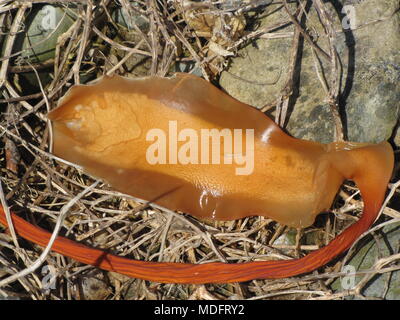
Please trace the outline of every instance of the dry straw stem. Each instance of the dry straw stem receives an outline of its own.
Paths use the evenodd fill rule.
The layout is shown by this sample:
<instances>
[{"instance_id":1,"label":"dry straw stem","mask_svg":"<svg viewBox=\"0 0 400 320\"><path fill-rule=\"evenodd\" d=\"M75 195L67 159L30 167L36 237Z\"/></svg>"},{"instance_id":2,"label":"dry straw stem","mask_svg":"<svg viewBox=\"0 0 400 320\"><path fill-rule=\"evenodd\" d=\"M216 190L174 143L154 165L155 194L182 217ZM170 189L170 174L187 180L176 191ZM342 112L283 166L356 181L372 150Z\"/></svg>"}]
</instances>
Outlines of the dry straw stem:
<instances>
[{"instance_id":1,"label":"dry straw stem","mask_svg":"<svg viewBox=\"0 0 400 320\"><path fill-rule=\"evenodd\" d=\"M222 223L199 221L183 214L170 211L109 189L105 184L94 186L92 178L83 174L80 167L51 155L50 129L46 114L71 85L86 82L105 74L119 74L141 76L153 74L164 76L172 73L178 63L190 63L200 70L204 77L216 82L218 77L207 72L215 55L206 56L207 40L193 32L176 6L180 1L134 1L122 0L108 1L64 0L60 1L5 1L0 3L0 35L3 45L3 55L0 59L0 104L8 108L8 116L1 114L0 129L2 137L13 141L22 156L16 174L6 169L3 154L1 158L1 199L4 209L10 208L27 219L53 232L53 239L61 228L68 236L91 246L104 249L120 255L142 260L200 263L218 261L233 263L269 259L288 259L296 256L297 244L279 242L290 230L268 219L257 217ZM272 281L256 280L247 283L197 286L153 283L101 272L90 266L82 266L71 260L49 252L51 242L44 251L13 236L10 229L11 236L1 233L0 244L0 296L12 295L32 299L78 299L77 289L85 278L106 278L112 293L105 295L103 299L224 299L228 298L245 299L341 299L350 294L361 295L367 280L362 281L355 291L334 293L328 288L331 282L341 276L341 262L323 268L318 272L300 277ZM307 26L307 13L303 7L305 1L282 1L242 1L231 11L217 5L220 1L209 1L210 11L201 13L219 16L224 14L245 15L249 25L257 25L257 19L272 7L286 14L282 20L249 30L224 49L236 56L241 48L253 44L255 40L266 41L277 38L292 38L292 46L286 71L282 73L285 83L277 101L266 103L277 109L277 120L281 125L288 121L287 106L293 94L299 43L303 38L315 57L316 73L332 106L340 95L337 80L341 71L335 47L335 33L345 31L333 29L325 3L314 0L310 10L317 10L326 33L319 36L329 44L326 53L309 33ZM58 37L54 58L36 64L21 56L30 49L17 50L15 43L18 36L26 32L25 20L39 2L59 5L76 18L69 29ZM323 245L356 220L363 204L355 187L345 185L336 204L332 221L306 230L298 244L302 255ZM398 221L400 214L395 207L390 207L390 200L398 197L399 182L393 184L377 228ZM385 272L389 274L398 268L398 254L377 259L372 269L365 272L365 277ZM42 275L38 267L44 263L55 266L57 278L56 289L46 292L42 290ZM29 91L21 85L21 79L30 74L37 78L46 73L52 77L47 84L36 79L37 87ZM128 26L121 25L113 15L119 10L125 10L130 18ZM58 32L61 20L45 39L31 44L34 50ZM315 242L305 242L309 233L317 234ZM263 80L253 84L260 86L273 84ZM222 66L229 71L229 57ZM340 122L335 124L340 139ZM359 27L367 28L379 19ZM321 60L327 63L328 69L324 70ZM73 207L73 211L64 216Z\"/></svg>"},{"instance_id":2,"label":"dry straw stem","mask_svg":"<svg viewBox=\"0 0 400 320\"><path fill-rule=\"evenodd\" d=\"M39 257L34 263L27 268L7 278L0 281L0 288L6 285L11 282L12 282L33 272L42 265L50 251L53 244L58 235L61 228L64 220L68 212L76 202L93 189L99 182L97 181L90 186L86 188L67 203L61 210L59 215L51 237L48 244Z\"/></svg>"}]
</instances>

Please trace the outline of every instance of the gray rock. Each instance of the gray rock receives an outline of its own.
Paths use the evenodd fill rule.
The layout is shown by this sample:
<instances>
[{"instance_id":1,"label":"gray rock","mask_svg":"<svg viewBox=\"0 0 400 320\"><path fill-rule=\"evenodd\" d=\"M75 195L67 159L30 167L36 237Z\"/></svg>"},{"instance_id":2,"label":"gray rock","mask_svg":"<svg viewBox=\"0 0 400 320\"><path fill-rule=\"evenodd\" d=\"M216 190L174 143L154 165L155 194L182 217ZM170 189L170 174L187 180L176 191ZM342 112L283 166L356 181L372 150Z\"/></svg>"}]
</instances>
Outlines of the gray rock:
<instances>
[{"instance_id":1,"label":"gray rock","mask_svg":"<svg viewBox=\"0 0 400 320\"><path fill-rule=\"evenodd\" d=\"M67 31L72 25L75 19L73 11L69 11L60 6L47 4L42 6L34 6L32 10L27 17L25 21L25 31L18 36L16 40L14 51L23 50L21 53L21 57L25 58L31 63L45 62L46 60L54 58L58 37Z\"/></svg>"},{"instance_id":2,"label":"gray rock","mask_svg":"<svg viewBox=\"0 0 400 320\"><path fill-rule=\"evenodd\" d=\"M68 9L59 5L45 4L47 5L34 5L27 15L23 23L24 31L18 34L13 48L13 52L17 52L21 51L13 65L18 66L20 65L25 66L32 64L44 63L54 59L58 39L62 35L71 27L74 22L75 18L73 14L72 8ZM31 92L37 92L39 88L37 76L33 71L19 74L24 89L28 86L34 88ZM52 78L46 68L38 72L42 85L44 86L51 82ZM31 93L28 88L27 94Z\"/></svg>"},{"instance_id":3,"label":"gray rock","mask_svg":"<svg viewBox=\"0 0 400 320\"><path fill-rule=\"evenodd\" d=\"M355 5L350 9L354 13L356 28L343 30L341 26L350 21L341 13L342 7L334 8L330 2L325 2L335 23L335 29L342 31L337 33L337 48L343 67L341 108L344 108L345 122L349 141L376 142L388 139L392 134L400 113L400 30L400 14L398 13L388 18L399 5L397 0L366 0L364 1L336 1L344 5ZM265 40L260 38L254 46L250 45L239 51L238 57L232 59L229 70L221 75L220 84L230 94L240 100L257 107L261 107L276 100L286 81L287 68L290 56L292 36L286 38ZM305 41L301 60L297 100L290 112L286 130L295 137L325 142L334 141L334 123L324 92L316 74L313 56L309 46ZM315 10L312 8L309 13L307 23L309 30L314 30L319 36L318 45L328 53L329 48L322 28ZM274 12L275 7L270 5L268 11L272 13L262 20L261 27L288 20L286 13L283 9ZM260 86L260 82L271 82L282 72L276 84ZM323 61L324 68L327 72L326 76L329 80L329 65ZM293 31L293 25L279 31L288 32ZM375 19L383 19L383 21L372 23ZM249 81L237 79L233 74Z\"/></svg>"},{"instance_id":4,"label":"gray rock","mask_svg":"<svg viewBox=\"0 0 400 320\"><path fill-rule=\"evenodd\" d=\"M111 294L111 290L108 285L107 281L104 278L103 274L97 274L97 275L86 277L82 277L80 283L80 291L78 288L77 293L81 300L104 300Z\"/></svg>"},{"instance_id":5,"label":"gray rock","mask_svg":"<svg viewBox=\"0 0 400 320\"><path fill-rule=\"evenodd\" d=\"M376 238L371 240L362 246L360 250L345 264L354 267L357 272L367 271L373 268L375 261L381 257L387 257L398 252L400 239L400 223L393 223L383 228ZM377 274L369 281L365 285L361 293L364 297L383 298L389 300L396 300L400 299L400 271L398 270L391 273ZM345 278L340 278L333 283L332 288L335 292L340 292L349 288L343 288L343 283L352 283ZM361 281L364 276L360 274L356 276L352 284L356 285ZM354 299L354 296L348 296L347 299Z\"/></svg>"},{"instance_id":6,"label":"gray rock","mask_svg":"<svg viewBox=\"0 0 400 320\"><path fill-rule=\"evenodd\" d=\"M127 12L126 8L122 7L113 12L112 17L115 22L130 30L134 30L135 26L142 30L148 30L149 26L149 21L132 9L131 12ZM139 6L137 3L133 2L131 4L132 7L135 7Z\"/></svg>"}]
</instances>

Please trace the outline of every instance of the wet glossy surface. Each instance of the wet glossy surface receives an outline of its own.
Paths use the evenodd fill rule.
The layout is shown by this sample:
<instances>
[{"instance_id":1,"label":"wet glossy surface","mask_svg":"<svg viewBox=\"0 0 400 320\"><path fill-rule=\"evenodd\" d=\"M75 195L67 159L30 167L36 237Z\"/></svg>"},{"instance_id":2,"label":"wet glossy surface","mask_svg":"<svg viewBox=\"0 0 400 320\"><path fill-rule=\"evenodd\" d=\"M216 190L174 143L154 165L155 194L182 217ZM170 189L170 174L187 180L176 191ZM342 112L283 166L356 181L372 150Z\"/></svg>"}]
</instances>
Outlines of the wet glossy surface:
<instances>
[{"instance_id":1,"label":"wet glossy surface","mask_svg":"<svg viewBox=\"0 0 400 320\"><path fill-rule=\"evenodd\" d=\"M364 206L360 218L331 241L328 245L297 259L232 263L215 262L196 264L189 263L142 261L116 256L108 252L89 247L60 236L53 243L52 250L81 262L136 278L167 283L219 283L249 281L255 279L275 279L304 274L323 266L352 245L372 224L379 214L393 167L394 159L393 150L387 142L379 144L366 144L346 142L326 145L294 139L285 134L268 118L256 110L231 98L203 80L193 76L180 74L171 79L153 78L132 81L120 77L106 78L95 85L74 87L60 102L59 107L48 114L54 125L54 151L56 155L81 165L88 172L106 180L115 188L131 195L155 202L165 207L201 217L220 219L234 219L254 214L267 216L290 226L303 227L311 224L318 212L329 207L343 179L352 179L360 190ZM51 233L38 227L11 213L12 222L19 236L45 247L52 237ZM225 148L230 144L212 140L199 152L192 152L197 141L193 138L208 129L233 135L234 149ZM254 145L248 144L248 135L234 136L236 132L250 130L254 135ZM0 223L8 226L9 220L0 205ZM254 155L252 164L238 160L247 159L248 154ZM160 135L157 140L147 139L168 131L168 137ZM174 141L178 143L171 149L165 145ZM207 159L205 150L211 151L213 157ZM246 157L237 157L244 149ZM224 161L212 164L218 157ZM222 148L213 151L215 146Z\"/></svg>"},{"instance_id":2,"label":"wet glossy surface","mask_svg":"<svg viewBox=\"0 0 400 320\"><path fill-rule=\"evenodd\" d=\"M84 167L85 171L105 180L118 190L171 209L180 211L200 217L222 220L231 220L253 215L262 215L292 227L303 227L311 225L318 213L329 208L340 185L345 178L353 178L355 163L352 159L355 153L351 149L364 150L368 153L383 152L390 147L381 145L378 149L358 148L366 145L346 143L326 145L292 138L287 135L269 118L257 110L230 97L201 78L185 74L180 74L170 79L156 77L132 80L116 76L100 80L96 85L74 87L60 102L59 107L48 115L54 125L54 154ZM230 129L232 137L238 128L242 133L241 145L243 153L254 154L253 166L248 164L247 176L237 174L238 167L245 171L245 166L237 163L203 164L200 159L205 150L199 149L198 164L182 164L169 154L169 142L178 140L178 134L184 129L190 129L200 137L203 129ZM155 140L149 141L146 137L152 128L167 133L166 157L168 164L151 164L145 156ZM254 147L246 151L245 131L250 129L254 130ZM177 141L177 152L189 140ZM221 163L228 156L221 151ZM221 150L226 146L222 142Z\"/></svg>"}]
</instances>

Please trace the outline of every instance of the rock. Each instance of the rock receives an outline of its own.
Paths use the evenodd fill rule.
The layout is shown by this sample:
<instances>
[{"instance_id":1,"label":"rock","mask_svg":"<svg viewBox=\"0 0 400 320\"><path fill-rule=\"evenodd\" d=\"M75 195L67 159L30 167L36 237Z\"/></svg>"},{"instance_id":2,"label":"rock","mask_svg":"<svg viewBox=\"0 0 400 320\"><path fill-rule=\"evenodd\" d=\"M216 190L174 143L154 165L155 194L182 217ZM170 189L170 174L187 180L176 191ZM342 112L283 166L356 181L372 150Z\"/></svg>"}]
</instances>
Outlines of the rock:
<instances>
[{"instance_id":1,"label":"rock","mask_svg":"<svg viewBox=\"0 0 400 320\"><path fill-rule=\"evenodd\" d=\"M295 229L290 229L289 232L283 234L278 237L273 243L273 245L280 246L280 245L287 246L292 246L296 245L296 233Z\"/></svg>"},{"instance_id":2,"label":"rock","mask_svg":"<svg viewBox=\"0 0 400 320\"><path fill-rule=\"evenodd\" d=\"M129 73L128 76L133 78L137 77L141 77L149 75L151 68L152 62L151 57L134 54L127 58L124 64L126 69ZM137 43L141 40L141 36L140 36L135 33L126 30L120 29L119 32L122 37L118 37L112 40L118 43L122 43L125 41L129 41L132 43ZM113 65L115 65L121 60L125 58L129 53L125 50L120 49L114 46L110 50L110 60L114 58ZM137 49L146 50L143 43L143 47ZM120 67L121 72L125 69Z\"/></svg>"},{"instance_id":3,"label":"rock","mask_svg":"<svg viewBox=\"0 0 400 320\"><path fill-rule=\"evenodd\" d=\"M22 51L16 60L11 64L15 66L29 66L29 64L34 64L50 62L55 57L55 50L59 36L65 33L73 25L74 18L71 12L66 10L63 6L51 5L34 5L23 23L24 27L24 31L17 36L14 45L13 52ZM24 94L29 94L40 90L37 77L33 71L19 73L21 85L24 89ZM39 69L38 73L43 86L51 82L52 79L49 73L49 68ZM48 67L52 67L51 62Z\"/></svg>"},{"instance_id":4,"label":"rock","mask_svg":"<svg viewBox=\"0 0 400 320\"><path fill-rule=\"evenodd\" d=\"M104 300L111 294L111 290L109 286L102 273L99 273L98 275L86 277L82 277L80 284L80 288L77 290L77 294L80 300Z\"/></svg>"},{"instance_id":5,"label":"rock","mask_svg":"<svg viewBox=\"0 0 400 320\"><path fill-rule=\"evenodd\" d=\"M123 44L127 41L133 43L137 43L142 40L142 36L134 30L138 27L144 34L148 33L150 25L148 20L132 8L138 7L139 5L135 3L131 3L131 11L128 13L124 7L119 8L112 13L112 17L115 22L120 25L117 35L113 40L118 43ZM134 54L127 59L124 64L131 77L140 77L148 75L151 69L152 62L151 57ZM113 46L110 51L110 59L116 58L115 59L113 66L130 53L126 51ZM146 44L144 44L138 49L147 50ZM120 68L121 72L123 72L124 68Z\"/></svg>"},{"instance_id":6,"label":"rock","mask_svg":"<svg viewBox=\"0 0 400 320\"><path fill-rule=\"evenodd\" d=\"M16 40L14 51L23 50L20 56L26 59L32 64L42 62L54 58L58 37L67 31L72 25L75 20L71 13L65 10L63 6L49 5L45 5L41 6L34 6L32 10L27 17L24 23L25 27L25 32L19 34Z\"/></svg>"},{"instance_id":7,"label":"rock","mask_svg":"<svg viewBox=\"0 0 400 320\"><path fill-rule=\"evenodd\" d=\"M392 134L400 112L400 54L400 14L391 15L398 6L398 0L381 0L347 1L343 0L334 8L330 1L325 3L335 23L335 29L346 32L337 32L337 41L336 45L343 67L341 106L344 110L349 141L376 142L388 139ZM229 94L242 101L258 108L275 101L279 95L286 81L286 77L291 51L292 36L286 38L265 40L261 38L254 43L240 50L237 57L232 59L230 68L220 76L220 84ZM286 130L295 137L324 142L334 141L334 125L332 116L326 100L326 95L316 75L313 56L309 45L304 40L301 63L297 68L299 74L298 95L295 105L289 112L289 119ZM315 30L319 36L318 45L328 53L329 49L321 24L315 11L312 7L308 15L307 25L309 30ZM277 6L270 5L267 10L271 13L262 19L260 28L289 20L284 9L274 12ZM349 22L350 13L352 13L357 28L343 30L342 26ZM293 31L293 25L279 31L283 33ZM329 65L324 62L324 66L329 80ZM277 83L268 85L259 83L273 82L278 77ZM341 10L348 10L348 15L344 17ZM377 19L383 19L382 22L370 23ZM239 80L231 74L249 81Z\"/></svg>"},{"instance_id":8,"label":"rock","mask_svg":"<svg viewBox=\"0 0 400 320\"><path fill-rule=\"evenodd\" d=\"M175 63L175 72L182 72L191 73L200 77L202 76L202 72L200 68L195 66L195 63L193 62L179 62Z\"/></svg>"},{"instance_id":9,"label":"rock","mask_svg":"<svg viewBox=\"0 0 400 320\"><path fill-rule=\"evenodd\" d=\"M387 257L398 252L398 248L400 240L400 223L394 223L384 227L378 234L379 240L373 239L364 244L361 249L357 251L353 258L347 262L346 266L353 268L358 272L370 270L373 266L376 260L380 257ZM375 276L366 284L361 293L366 297L382 298L389 300L396 300L400 299L400 271L398 270L392 273L378 274ZM357 285L364 276L365 275L357 275L355 278L353 284L350 278L341 278L335 281L332 285L332 289L337 293L350 288L343 288L343 284ZM346 298L351 299L355 298L351 296Z\"/></svg>"},{"instance_id":10,"label":"rock","mask_svg":"<svg viewBox=\"0 0 400 320\"><path fill-rule=\"evenodd\" d=\"M122 7L114 11L113 10L112 16L113 20L117 23L130 30L134 30L135 26L142 30L148 30L149 26L149 21L132 9L132 11L131 12L127 12L126 8ZM134 7L138 7L139 5L137 3L133 2L130 5Z\"/></svg>"}]
</instances>

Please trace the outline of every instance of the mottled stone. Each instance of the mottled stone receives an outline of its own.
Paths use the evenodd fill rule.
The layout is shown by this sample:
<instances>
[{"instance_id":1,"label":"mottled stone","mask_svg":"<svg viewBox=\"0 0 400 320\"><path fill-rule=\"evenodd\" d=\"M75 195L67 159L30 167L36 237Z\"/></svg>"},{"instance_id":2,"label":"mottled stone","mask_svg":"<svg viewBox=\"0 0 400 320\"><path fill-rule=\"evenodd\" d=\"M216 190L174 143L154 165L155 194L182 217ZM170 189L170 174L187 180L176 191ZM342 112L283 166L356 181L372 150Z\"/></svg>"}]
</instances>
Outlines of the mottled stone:
<instances>
[{"instance_id":1,"label":"mottled stone","mask_svg":"<svg viewBox=\"0 0 400 320\"><path fill-rule=\"evenodd\" d=\"M22 50L20 57L28 59L30 63L34 63L45 62L46 60L54 58L55 50L59 36L65 33L72 25L75 19L72 11L65 10L62 6L48 5L41 6L34 6L32 10L27 16L24 22L25 32L18 34L14 48L14 52Z\"/></svg>"},{"instance_id":2,"label":"mottled stone","mask_svg":"<svg viewBox=\"0 0 400 320\"><path fill-rule=\"evenodd\" d=\"M361 240L359 244L363 244L357 252L346 264L349 269L353 268L357 272L367 271L373 269L376 261L380 258L389 256L398 252L400 239L400 223L393 223L384 227L381 231L377 232L375 239L371 239L366 243ZM389 300L396 300L400 299L400 271L398 270L391 273L378 274L368 281L361 292L362 295L366 297L381 298ZM332 289L336 292L340 292L347 289L348 285L356 286L363 278L365 274L360 274L355 276L354 280L349 278L352 276L341 277L332 284ZM347 299L354 299L354 296L348 296ZM385 266L389 267L390 265Z\"/></svg>"},{"instance_id":3,"label":"mottled stone","mask_svg":"<svg viewBox=\"0 0 400 320\"><path fill-rule=\"evenodd\" d=\"M79 288L77 288L77 293L81 301L82 300L104 300L111 294L111 290L107 282L104 278L105 278L102 273L92 276L82 277L80 283Z\"/></svg>"},{"instance_id":4,"label":"mottled stone","mask_svg":"<svg viewBox=\"0 0 400 320\"><path fill-rule=\"evenodd\" d=\"M75 18L72 9L66 10L63 6L46 4L44 5L34 5L30 11L28 11L21 27L21 31L17 36L13 48L13 53L21 52L16 59L12 61L11 65L16 66L29 66L29 64L35 65L41 63L50 62L55 56L57 42L62 35L73 25ZM20 84L23 88L25 95L40 90L37 75L32 71L30 72L19 73ZM52 67L50 64L49 68L43 69L38 68L38 75L43 86L45 86L53 80L49 72Z\"/></svg>"},{"instance_id":5,"label":"mottled stone","mask_svg":"<svg viewBox=\"0 0 400 320\"><path fill-rule=\"evenodd\" d=\"M343 68L343 75L341 83L342 94L340 103L349 139L353 141L375 142L388 139L392 134L400 112L400 88L398 84L400 79L400 14L391 15L399 5L397 0L366 0L362 1L335 1L335 7L329 2L325 2L334 21L337 32L337 48ZM291 48L292 38L286 38L265 40L261 39L239 51L238 57L233 58L229 70L221 75L220 84L227 92L242 101L257 107L261 107L274 101L279 95L285 83ZM322 142L334 141L334 123L325 93L315 72L315 65L310 47L305 41L303 45L301 63L296 67L300 75L295 88L296 103L289 111L289 120L286 128L289 133L299 138L315 140ZM319 35L318 45L328 53L329 47L315 10L312 8L308 14L307 27ZM284 10L273 11L278 7L269 6L268 11L272 13L263 19L260 27L274 24L288 19ZM352 5L356 26L354 30L342 28L342 23L348 22L342 13L343 5ZM330 74L329 64L322 60L326 73L325 77L329 80ZM276 83L260 85L254 83L269 82L276 79L281 71L281 75ZM293 31L293 25L279 31L282 32ZM237 79L230 74L241 77L246 80ZM377 19L383 19L383 21L372 23Z\"/></svg>"}]
</instances>

